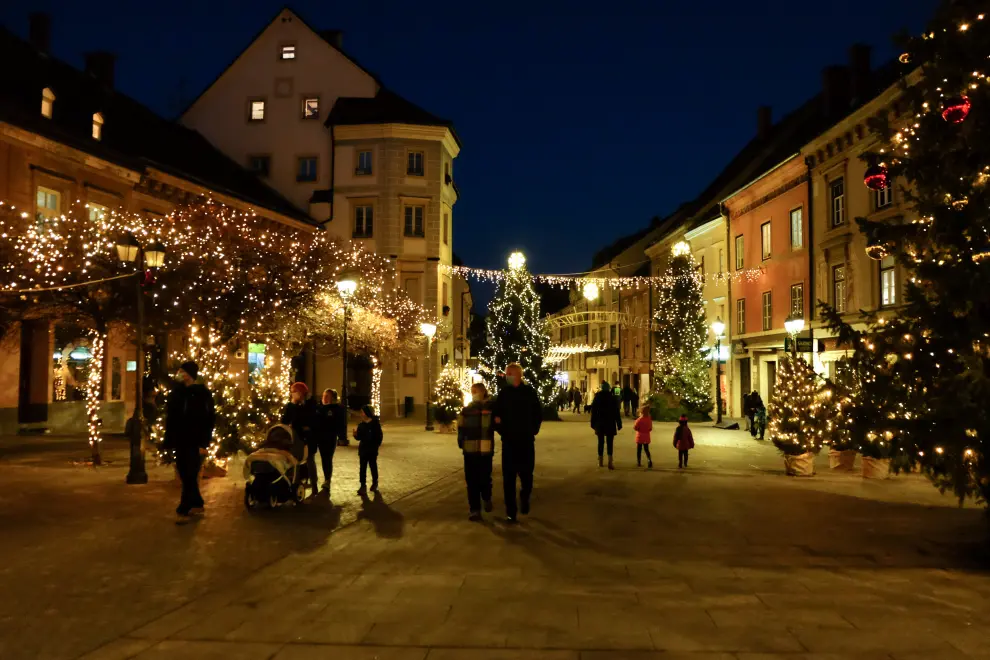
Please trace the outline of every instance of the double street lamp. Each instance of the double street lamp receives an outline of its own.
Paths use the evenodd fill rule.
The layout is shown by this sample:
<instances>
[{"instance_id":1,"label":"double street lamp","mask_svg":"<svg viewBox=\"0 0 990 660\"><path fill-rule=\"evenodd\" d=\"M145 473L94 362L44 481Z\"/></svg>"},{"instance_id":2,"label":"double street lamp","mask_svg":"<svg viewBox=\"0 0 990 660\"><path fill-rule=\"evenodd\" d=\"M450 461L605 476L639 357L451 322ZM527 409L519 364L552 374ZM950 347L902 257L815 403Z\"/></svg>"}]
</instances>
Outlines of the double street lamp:
<instances>
[{"instance_id":1,"label":"double street lamp","mask_svg":"<svg viewBox=\"0 0 990 660\"><path fill-rule=\"evenodd\" d=\"M142 287L142 276L146 270L160 268L165 261L165 247L156 239L146 247L142 245L132 233L127 232L118 239L116 246L117 255L120 263L133 265L137 307L137 316L135 405L130 424L130 464L125 483L132 484L146 484L148 481L142 444L145 421L143 415L143 391L145 338L144 297Z\"/></svg>"},{"instance_id":2,"label":"double street lamp","mask_svg":"<svg viewBox=\"0 0 990 660\"><path fill-rule=\"evenodd\" d=\"M427 340L426 362L427 370L427 377L426 386L427 390L426 397L426 425L425 430L430 432L434 430L430 407L431 400L433 392L432 373L432 344L437 331L437 327L434 323L420 323L420 330Z\"/></svg>"},{"instance_id":3,"label":"double street lamp","mask_svg":"<svg viewBox=\"0 0 990 660\"><path fill-rule=\"evenodd\" d=\"M723 421L722 412L721 371L721 359L720 342L724 335L725 325L718 316L715 321L711 324L711 328L714 334L716 342L715 354L716 368L716 404L717 414L716 425L720 425Z\"/></svg>"}]
</instances>

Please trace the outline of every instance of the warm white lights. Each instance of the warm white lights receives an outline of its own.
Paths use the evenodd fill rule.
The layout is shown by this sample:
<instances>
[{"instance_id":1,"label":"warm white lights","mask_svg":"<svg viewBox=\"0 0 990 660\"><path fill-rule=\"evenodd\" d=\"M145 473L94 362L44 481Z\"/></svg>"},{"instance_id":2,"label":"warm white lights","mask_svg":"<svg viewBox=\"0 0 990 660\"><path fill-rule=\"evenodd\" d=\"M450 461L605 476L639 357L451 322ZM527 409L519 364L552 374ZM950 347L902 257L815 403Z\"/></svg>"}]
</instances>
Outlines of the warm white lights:
<instances>
[{"instance_id":1,"label":"warm white lights","mask_svg":"<svg viewBox=\"0 0 990 660\"><path fill-rule=\"evenodd\" d=\"M593 282L588 282L584 284L583 291L583 295L585 299L589 301L593 301L597 300L600 294L599 288L597 284Z\"/></svg>"},{"instance_id":2,"label":"warm white lights","mask_svg":"<svg viewBox=\"0 0 990 660\"><path fill-rule=\"evenodd\" d=\"M525 265L526 259L522 252L516 252L511 253L508 260L509 270L517 270L522 269Z\"/></svg>"},{"instance_id":3,"label":"warm white lights","mask_svg":"<svg viewBox=\"0 0 990 660\"><path fill-rule=\"evenodd\" d=\"M420 324L420 332L430 340L432 340L435 335L437 331L437 326L434 324L425 322Z\"/></svg>"}]
</instances>

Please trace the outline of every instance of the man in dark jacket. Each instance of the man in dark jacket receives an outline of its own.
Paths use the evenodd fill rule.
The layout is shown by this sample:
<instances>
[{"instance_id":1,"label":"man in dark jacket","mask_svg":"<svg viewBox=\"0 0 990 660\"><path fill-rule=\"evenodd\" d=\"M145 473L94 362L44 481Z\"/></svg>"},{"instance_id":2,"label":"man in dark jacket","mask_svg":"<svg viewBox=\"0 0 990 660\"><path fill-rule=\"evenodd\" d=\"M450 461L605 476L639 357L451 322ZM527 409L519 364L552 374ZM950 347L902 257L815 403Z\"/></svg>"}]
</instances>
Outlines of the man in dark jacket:
<instances>
[{"instance_id":1,"label":"man in dark jacket","mask_svg":"<svg viewBox=\"0 0 990 660\"><path fill-rule=\"evenodd\" d=\"M530 499L533 487L533 475L535 463L535 437L539 432L542 422L543 407L538 394L533 387L522 381L523 371L519 364L513 363L506 368L505 374L506 382L493 405L492 412L496 428L502 439L502 461L503 483L507 521L514 524L517 520L516 489L517 477L520 483L518 512L527 515L530 510Z\"/></svg>"},{"instance_id":2,"label":"man in dark jacket","mask_svg":"<svg viewBox=\"0 0 990 660\"><path fill-rule=\"evenodd\" d=\"M494 426L492 422L492 404L485 386L479 382L471 386L472 400L460 413L457 424L458 438L458 447L463 450L465 475L470 512L469 520L479 521L482 517L481 510L482 500L486 512L492 512L492 471L494 448Z\"/></svg>"},{"instance_id":3,"label":"man in dark jacket","mask_svg":"<svg viewBox=\"0 0 990 660\"><path fill-rule=\"evenodd\" d=\"M182 484L180 502L176 510L180 521L188 520L191 514L203 513L204 503L198 485L198 473L211 442L215 419L215 409L212 395L204 385L195 382L198 374L198 365L192 361L182 364L176 375L177 382L171 391L167 400L164 444L174 453L176 468Z\"/></svg>"},{"instance_id":4,"label":"man in dark jacket","mask_svg":"<svg viewBox=\"0 0 990 660\"><path fill-rule=\"evenodd\" d=\"M610 470L614 470L613 455L614 437L622 427L621 416L609 383L603 381L600 391L595 394L592 404L590 423L598 438L598 464L600 468L604 465L603 458L604 451L607 444L608 466Z\"/></svg>"}]
</instances>

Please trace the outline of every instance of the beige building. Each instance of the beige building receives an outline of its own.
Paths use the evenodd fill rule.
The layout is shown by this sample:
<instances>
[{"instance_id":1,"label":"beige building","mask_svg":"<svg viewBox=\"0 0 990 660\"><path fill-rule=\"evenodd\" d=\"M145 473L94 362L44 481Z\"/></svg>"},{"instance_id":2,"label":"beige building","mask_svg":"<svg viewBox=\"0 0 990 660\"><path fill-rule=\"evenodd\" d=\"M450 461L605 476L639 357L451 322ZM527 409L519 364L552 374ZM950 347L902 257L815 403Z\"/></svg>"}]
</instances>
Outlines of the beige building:
<instances>
[{"instance_id":1,"label":"beige building","mask_svg":"<svg viewBox=\"0 0 990 660\"><path fill-rule=\"evenodd\" d=\"M453 179L453 163L461 146L450 122L432 115L383 87L381 82L342 50L340 32L314 30L290 9L283 9L186 110L181 122L203 134L229 156L255 172L336 237L393 260L397 274L395 283L440 320L430 370L422 357L384 366L381 385L383 414L388 417L422 408L428 388L427 371L434 379L441 366L454 359L460 320L470 315L461 308L470 298L457 293L447 266L452 264L453 211L458 195ZM315 387L339 387L342 377L339 358L323 355L314 368ZM467 283L457 284L462 293Z\"/></svg>"}]
</instances>

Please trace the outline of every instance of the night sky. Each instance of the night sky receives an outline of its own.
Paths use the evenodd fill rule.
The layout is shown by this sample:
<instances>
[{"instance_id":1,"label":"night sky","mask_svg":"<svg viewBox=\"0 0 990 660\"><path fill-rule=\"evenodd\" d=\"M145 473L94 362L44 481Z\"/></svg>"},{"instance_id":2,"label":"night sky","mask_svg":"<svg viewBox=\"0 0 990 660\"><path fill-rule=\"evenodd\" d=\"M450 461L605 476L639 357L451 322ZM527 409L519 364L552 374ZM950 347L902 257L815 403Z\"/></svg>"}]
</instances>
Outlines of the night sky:
<instances>
[{"instance_id":1,"label":"night sky","mask_svg":"<svg viewBox=\"0 0 990 660\"><path fill-rule=\"evenodd\" d=\"M464 147L454 166L461 197L454 211L454 249L467 265L500 269L511 249L524 249L534 272L587 271L594 251L694 197L755 132L757 105L772 105L775 121L819 90L823 66L846 63L849 44L859 41L873 45L873 66L895 55L890 36L902 28L919 32L936 4L934 0L836 0L821 2L710 0L706 2L676 2L668 0L448 2L298 0L289 5L314 27L343 29L344 48L394 90L437 115L453 120ZM52 0L1 4L0 21L15 32L26 36L28 11L40 9L53 14L53 50L57 56L81 67L83 51L105 49L118 54L117 87L170 118L217 76L277 12L282 3L244 0L175 0L164 3L107 0L98 3Z\"/></svg>"}]
</instances>

